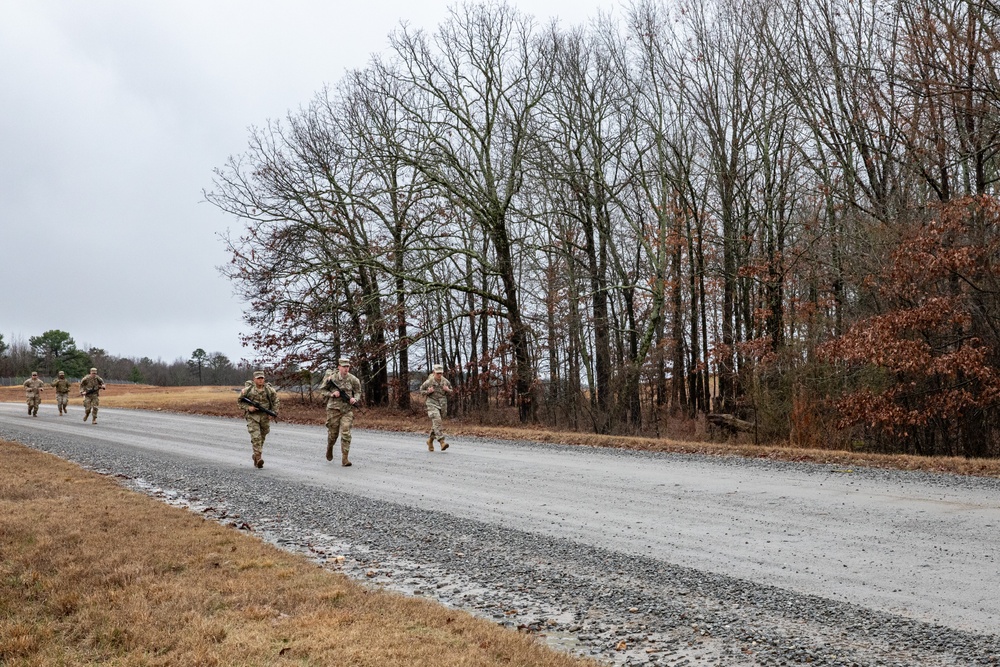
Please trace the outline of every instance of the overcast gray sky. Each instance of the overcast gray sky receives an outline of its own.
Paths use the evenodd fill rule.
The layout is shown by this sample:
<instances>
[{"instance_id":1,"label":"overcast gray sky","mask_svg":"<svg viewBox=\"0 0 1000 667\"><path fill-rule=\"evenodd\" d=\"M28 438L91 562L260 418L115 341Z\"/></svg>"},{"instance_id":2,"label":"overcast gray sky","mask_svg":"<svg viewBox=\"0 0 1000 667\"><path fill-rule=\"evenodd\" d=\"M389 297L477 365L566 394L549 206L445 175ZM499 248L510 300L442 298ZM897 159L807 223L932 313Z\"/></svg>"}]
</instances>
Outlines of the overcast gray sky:
<instances>
[{"instance_id":1,"label":"overcast gray sky","mask_svg":"<svg viewBox=\"0 0 1000 667\"><path fill-rule=\"evenodd\" d=\"M56 328L71 333L79 348L99 347L116 356L187 359L195 348L222 352L235 361L255 356L240 344L242 306L216 267L229 261L218 234L240 225L201 199L203 190L212 188L212 170L245 149L249 129L307 104L317 92L386 47L388 34L402 22L432 31L453 3L433 0L363 0L355 3L314 0L171 0L167 2L129 0L0 0L0 285L0 333L9 344ZM555 17L566 26L580 24L619 5L609 0L509 0L543 22Z\"/></svg>"}]
</instances>

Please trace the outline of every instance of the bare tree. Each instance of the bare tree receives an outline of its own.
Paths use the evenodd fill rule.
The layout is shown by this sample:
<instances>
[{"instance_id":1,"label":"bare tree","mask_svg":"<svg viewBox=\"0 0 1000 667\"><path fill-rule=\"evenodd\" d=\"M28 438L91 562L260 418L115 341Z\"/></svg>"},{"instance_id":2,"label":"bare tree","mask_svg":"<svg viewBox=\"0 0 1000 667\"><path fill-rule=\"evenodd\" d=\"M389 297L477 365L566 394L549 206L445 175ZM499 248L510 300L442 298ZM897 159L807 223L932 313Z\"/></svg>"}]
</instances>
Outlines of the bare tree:
<instances>
[{"instance_id":1,"label":"bare tree","mask_svg":"<svg viewBox=\"0 0 1000 667\"><path fill-rule=\"evenodd\" d=\"M517 224L514 200L524 182L533 111L548 87L547 65L531 44L533 22L506 4L492 3L479 5L466 4L455 7L433 37L403 29L392 36L391 43L401 68L384 69L385 78L401 77L400 87L412 86L420 92L419 97L398 97L394 101L407 111L421 134L423 150L409 155L408 164L441 190L450 205L461 209L489 241L492 269L502 282L502 294L489 296L505 311L514 358L514 386L522 421L533 416L534 363L530 350L531 332L525 323L516 266Z\"/></svg>"}]
</instances>

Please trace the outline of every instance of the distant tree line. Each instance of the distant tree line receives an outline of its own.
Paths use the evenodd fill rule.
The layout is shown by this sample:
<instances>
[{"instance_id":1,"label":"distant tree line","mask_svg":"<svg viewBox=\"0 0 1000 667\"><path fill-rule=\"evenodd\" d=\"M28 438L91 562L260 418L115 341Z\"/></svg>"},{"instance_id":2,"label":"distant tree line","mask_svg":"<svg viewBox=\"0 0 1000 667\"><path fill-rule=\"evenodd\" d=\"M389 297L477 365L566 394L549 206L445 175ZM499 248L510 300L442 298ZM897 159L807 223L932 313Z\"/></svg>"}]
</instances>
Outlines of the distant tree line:
<instances>
[{"instance_id":1,"label":"distant tree line","mask_svg":"<svg viewBox=\"0 0 1000 667\"><path fill-rule=\"evenodd\" d=\"M48 378L54 377L62 370L70 378L77 379L88 373L91 367L97 367L102 378L106 380L161 386L216 385L237 385L249 378L251 369L244 364L235 365L221 352L207 353L199 347L188 360L178 359L170 363L145 357L139 358L121 357L109 354L101 348L92 347L85 351L78 349L70 333L58 330L50 330L28 339L6 342L0 333L0 377L16 382L22 381L35 371Z\"/></svg>"},{"instance_id":2,"label":"distant tree line","mask_svg":"<svg viewBox=\"0 0 1000 667\"><path fill-rule=\"evenodd\" d=\"M542 25L502 2L458 5L433 33L403 27L391 35L388 49L284 119L251 130L248 150L217 170L209 201L245 221L242 233L226 238L233 259L223 270L247 302L248 341L279 367L324 367L349 354L372 403L409 406L410 373L442 362L460 393L453 409L488 416L498 406L516 407L519 418L604 433L663 432L717 411L751 421L759 438L813 446L847 446L879 451L995 457L1000 451L1000 209L996 200L1000 161L1000 7L984 0L680 0L665 3L639 0L614 17L601 17L583 28Z\"/></svg>"}]
</instances>

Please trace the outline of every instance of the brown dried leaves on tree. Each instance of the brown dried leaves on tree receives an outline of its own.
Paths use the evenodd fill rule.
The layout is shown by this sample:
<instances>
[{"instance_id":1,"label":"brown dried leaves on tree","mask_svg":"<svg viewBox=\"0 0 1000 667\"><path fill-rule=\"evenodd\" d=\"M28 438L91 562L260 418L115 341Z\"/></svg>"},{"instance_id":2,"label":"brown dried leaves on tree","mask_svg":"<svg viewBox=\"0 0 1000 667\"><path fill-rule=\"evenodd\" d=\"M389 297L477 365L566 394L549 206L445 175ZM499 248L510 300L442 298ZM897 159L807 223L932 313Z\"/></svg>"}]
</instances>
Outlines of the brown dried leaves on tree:
<instances>
[{"instance_id":1,"label":"brown dried leaves on tree","mask_svg":"<svg viewBox=\"0 0 1000 667\"><path fill-rule=\"evenodd\" d=\"M824 357L846 371L846 378L852 390L838 402L843 426L860 425L893 437L950 441L961 440L974 428L982 435L984 411L994 410L1000 400L1000 375L998 371L997 290L1000 274L994 262L1000 242L1000 206L994 198L980 197L953 201L938 208L934 216L901 242L884 273L877 277L884 313L857 322L847 333L820 348ZM959 446L955 453L970 453Z\"/></svg>"}]
</instances>

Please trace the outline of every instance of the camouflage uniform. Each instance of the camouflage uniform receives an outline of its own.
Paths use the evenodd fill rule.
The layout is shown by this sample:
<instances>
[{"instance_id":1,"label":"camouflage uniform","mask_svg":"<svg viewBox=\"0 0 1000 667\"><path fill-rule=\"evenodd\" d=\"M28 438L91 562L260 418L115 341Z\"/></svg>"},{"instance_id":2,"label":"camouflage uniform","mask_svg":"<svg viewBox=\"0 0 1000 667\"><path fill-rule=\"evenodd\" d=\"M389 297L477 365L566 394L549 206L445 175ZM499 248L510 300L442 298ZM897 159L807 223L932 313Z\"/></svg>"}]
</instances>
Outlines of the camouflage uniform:
<instances>
[{"instance_id":1,"label":"camouflage uniform","mask_svg":"<svg viewBox=\"0 0 1000 667\"><path fill-rule=\"evenodd\" d=\"M38 379L37 373L33 373L31 378L25 381L24 385L26 392L26 397L29 415L37 417L38 408L41 401L41 392L46 383Z\"/></svg>"},{"instance_id":2,"label":"camouflage uniform","mask_svg":"<svg viewBox=\"0 0 1000 667\"><path fill-rule=\"evenodd\" d=\"M247 381L237 400L238 404L245 415L248 431L250 435L253 453L252 459L256 467L263 468L262 449L270 429L270 416L265 412L258 410L250 411L252 406L239 400L244 396L277 413L280 403L276 390L267 382L259 389L253 381ZM254 377L263 377L263 373L258 376L256 372Z\"/></svg>"},{"instance_id":3,"label":"camouflage uniform","mask_svg":"<svg viewBox=\"0 0 1000 667\"><path fill-rule=\"evenodd\" d=\"M327 403L326 407L327 417L328 440L326 458L329 462L333 457L333 448L340 433L342 460L343 467L352 465L348 458L352 436L351 431L354 416L353 411L354 406L349 402L351 398L361 400L361 383L357 377L348 372L342 377L339 370L326 372L320 387L327 397ZM341 365L345 365L346 359L340 359ZM339 391L340 396L334 396L333 391ZM346 366L351 365L347 361Z\"/></svg>"},{"instance_id":4,"label":"camouflage uniform","mask_svg":"<svg viewBox=\"0 0 1000 667\"><path fill-rule=\"evenodd\" d=\"M106 388L103 379L96 375L96 369L91 369L91 373L83 378L80 383L80 392L84 397L83 406L84 404L85 414L83 418L84 423L93 413L93 418L92 423L96 424L99 402L99 391Z\"/></svg>"},{"instance_id":5,"label":"camouflage uniform","mask_svg":"<svg viewBox=\"0 0 1000 667\"><path fill-rule=\"evenodd\" d=\"M434 451L433 441L436 437L439 441L442 451L448 448L442 424L442 417L447 414L447 394L453 390L448 378L436 376L443 370L441 366L435 366L434 371L422 384L420 390L426 397L425 402L428 417L431 419L432 427L427 443L429 450Z\"/></svg>"},{"instance_id":6,"label":"camouflage uniform","mask_svg":"<svg viewBox=\"0 0 1000 667\"><path fill-rule=\"evenodd\" d=\"M68 399L71 383L65 377L64 372L60 371L59 376L51 385L56 391L56 401L60 416L68 412Z\"/></svg>"}]
</instances>

